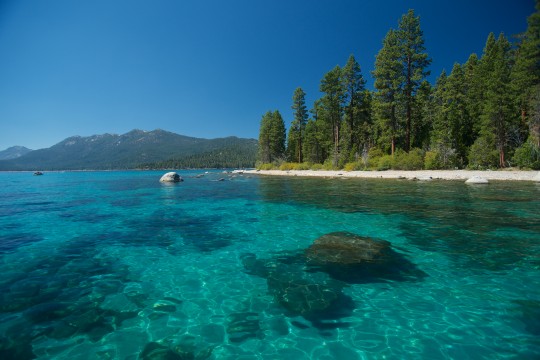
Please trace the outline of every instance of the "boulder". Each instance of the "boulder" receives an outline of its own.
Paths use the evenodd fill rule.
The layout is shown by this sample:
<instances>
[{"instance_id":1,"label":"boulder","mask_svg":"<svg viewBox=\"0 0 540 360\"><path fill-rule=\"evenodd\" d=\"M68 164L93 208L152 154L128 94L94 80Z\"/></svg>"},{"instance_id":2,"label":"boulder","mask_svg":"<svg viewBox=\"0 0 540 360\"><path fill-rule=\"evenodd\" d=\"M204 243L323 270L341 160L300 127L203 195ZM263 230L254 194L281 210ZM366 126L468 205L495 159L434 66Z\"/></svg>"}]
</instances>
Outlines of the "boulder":
<instances>
[{"instance_id":1,"label":"boulder","mask_svg":"<svg viewBox=\"0 0 540 360\"><path fill-rule=\"evenodd\" d=\"M384 261L390 249L390 243L382 240L375 240L367 237L363 237L347 232L334 232L322 236L315 240L313 244L306 250L306 256L308 264L324 266L325 265L354 265Z\"/></svg>"},{"instance_id":2,"label":"boulder","mask_svg":"<svg viewBox=\"0 0 540 360\"><path fill-rule=\"evenodd\" d=\"M160 182L180 182L184 180L175 172L169 172L165 174L160 178Z\"/></svg>"},{"instance_id":3,"label":"boulder","mask_svg":"<svg viewBox=\"0 0 540 360\"><path fill-rule=\"evenodd\" d=\"M484 178L478 176L474 176L465 181L466 184L487 184L490 182L485 178Z\"/></svg>"}]
</instances>

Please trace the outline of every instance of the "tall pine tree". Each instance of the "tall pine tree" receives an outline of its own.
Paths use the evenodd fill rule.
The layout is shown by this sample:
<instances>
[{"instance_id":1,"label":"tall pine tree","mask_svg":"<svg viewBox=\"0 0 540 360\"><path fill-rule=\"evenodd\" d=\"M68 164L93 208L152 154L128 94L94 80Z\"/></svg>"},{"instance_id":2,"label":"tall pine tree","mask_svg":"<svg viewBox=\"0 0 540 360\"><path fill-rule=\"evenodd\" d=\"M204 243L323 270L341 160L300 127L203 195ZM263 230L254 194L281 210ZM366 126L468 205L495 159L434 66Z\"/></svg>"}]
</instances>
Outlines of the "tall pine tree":
<instances>
[{"instance_id":1,"label":"tall pine tree","mask_svg":"<svg viewBox=\"0 0 540 360\"><path fill-rule=\"evenodd\" d=\"M293 95L293 103L292 107L293 111L294 119L291 125L291 129L289 133L289 138L293 137L295 139L290 139L289 144L294 148L294 152L291 152L290 155L294 161L303 162L303 155L302 144L305 133L305 129L309 115L307 109L305 102L305 92L298 86Z\"/></svg>"},{"instance_id":2,"label":"tall pine tree","mask_svg":"<svg viewBox=\"0 0 540 360\"><path fill-rule=\"evenodd\" d=\"M414 14L414 10L410 9L407 13L403 15L399 23L399 28L397 33L401 50L401 61L403 65L403 76L404 80L403 89L403 99L406 113L405 130L405 151L409 152L411 141L411 133L414 103L416 92L422 82L430 73L426 68L430 65L431 60L425 51L423 33L420 27L420 18Z\"/></svg>"},{"instance_id":3,"label":"tall pine tree","mask_svg":"<svg viewBox=\"0 0 540 360\"><path fill-rule=\"evenodd\" d=\"M401 54L401 50L398 36L395 30L391 29L384 38L382 48L376 56L375 68L372 73L375 79L375 102L376 116L381 134L381 137L390 140L391 155L395 154L396 147L396 143L400 134L401 125L399 121L397 112L398 102L403 82L403 65L400 60Z\"/></svg>"}]
</instances>

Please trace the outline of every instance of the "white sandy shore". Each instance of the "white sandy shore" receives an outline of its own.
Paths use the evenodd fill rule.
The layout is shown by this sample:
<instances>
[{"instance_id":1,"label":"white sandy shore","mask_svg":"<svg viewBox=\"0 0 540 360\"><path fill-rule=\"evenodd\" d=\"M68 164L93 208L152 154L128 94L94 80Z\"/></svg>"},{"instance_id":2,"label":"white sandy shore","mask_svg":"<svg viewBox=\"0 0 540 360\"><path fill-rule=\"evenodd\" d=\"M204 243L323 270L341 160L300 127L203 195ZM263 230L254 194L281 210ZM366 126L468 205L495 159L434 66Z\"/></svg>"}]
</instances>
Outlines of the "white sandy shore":
<instances>
[{"instance_id":1,"label":"white sandy shore","mask_svg":"<svg viewBox=\"0 0 540 360\"><path fill-rule=\"evenodd\" d=\"M511 170L489 171L461 170L436 170L402 171L395 170L379 171L333 171L295 170L285 171L277 170L243 170L242 172L246 174L268 175L275 176L292 176L315 177L327 177L360 178L370 178L424 180L466 180L474 177L478 177L490 180L529 181L540 181L540 172L536 171L523 171Z\"/></svg>"}]
</instances>

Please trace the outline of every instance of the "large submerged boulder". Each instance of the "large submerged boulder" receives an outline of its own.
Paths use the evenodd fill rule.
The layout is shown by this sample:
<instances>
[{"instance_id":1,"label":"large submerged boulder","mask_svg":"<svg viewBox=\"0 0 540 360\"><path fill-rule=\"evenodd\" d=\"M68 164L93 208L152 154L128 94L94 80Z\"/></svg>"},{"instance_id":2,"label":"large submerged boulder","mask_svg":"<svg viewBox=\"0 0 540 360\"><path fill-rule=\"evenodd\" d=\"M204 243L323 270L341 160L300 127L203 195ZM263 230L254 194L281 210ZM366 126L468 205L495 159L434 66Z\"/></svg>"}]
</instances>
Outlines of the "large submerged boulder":
<instances>
[{"instance_id":1,"label":"large submerged boulder","mask_svg":"<svg viewBox=\"0 0 540 360\"><path fill-rule=\"evenodd\" d=\"M169 172L165 174L160 178L160 182L180 182L184 180L175 172Z\"/></svg>"},{"instance_id":2,"label":"large submerged boulder","mask_svg":"<svg viewBox=\"0 0 540 360\"><path fill-rule=\"evenodd\" d=\"M335 232L321 236L309 247L304 252L308 271L322 271L328 274L333 278L348 283L369 283L374 282L416 280L423 278L426 274L420 270L406 258L392 249L390 243L386 241L364 237L348 232Z\"/></svg>"},{"instance_id":3,"label":"large submerged boulder","mask_svg":"<svg viewBox=\"0 0 540 360\"><path fill-rule=\"evenodd\" d=\"M356 265L364 263L372 263L385 261L390 249L390 243L383 240L376 240L346 232L334 232L322 236L315 240L313 244L306 250L306 256L308 264L315 265L334 265L338 264L345 265Z\"/></svg>"}]
</instances>

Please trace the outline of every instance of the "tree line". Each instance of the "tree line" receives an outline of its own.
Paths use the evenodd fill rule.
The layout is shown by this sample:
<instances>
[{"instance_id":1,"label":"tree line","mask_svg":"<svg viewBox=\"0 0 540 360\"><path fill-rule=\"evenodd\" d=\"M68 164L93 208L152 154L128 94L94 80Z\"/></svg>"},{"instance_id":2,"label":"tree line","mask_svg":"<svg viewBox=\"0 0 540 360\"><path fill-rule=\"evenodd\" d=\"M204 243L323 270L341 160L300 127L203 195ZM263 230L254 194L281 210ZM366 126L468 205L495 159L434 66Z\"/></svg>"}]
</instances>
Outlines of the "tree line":
<instances>
[{"instance_id":1,"label":"tree line","mask_svg":"<svg viewBox=\"0 0 540 360\"><path fill-rule=\"evenodd\" d=\"M279 111L270 111L262 116L259 136L258 165L278 166L287 162L308 164L313 167L357 169L373 168L434 169L472 168L479 169L515 166L540 169L540 0L536 1L536 12L529 17L527 30L512 44L502 32L498 37L490 33L480 57L473 53L464 64L455 63L450 73L443 71L433 85L427 81L431 59L426 51L419 18L412 9L402 16L396 29L389 30L377 55L372 75L375 79L373 91L367 90L360 66L352 54L343 67L336 66L322 77L319 89L322 95L308 111L305 99L306 93L300 87L295 90L292 99L293 118L287 135L285 124Z\"/></svg>"}]
</instances>

